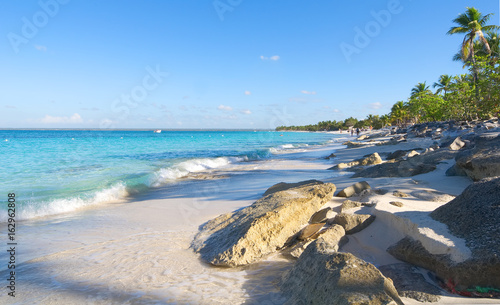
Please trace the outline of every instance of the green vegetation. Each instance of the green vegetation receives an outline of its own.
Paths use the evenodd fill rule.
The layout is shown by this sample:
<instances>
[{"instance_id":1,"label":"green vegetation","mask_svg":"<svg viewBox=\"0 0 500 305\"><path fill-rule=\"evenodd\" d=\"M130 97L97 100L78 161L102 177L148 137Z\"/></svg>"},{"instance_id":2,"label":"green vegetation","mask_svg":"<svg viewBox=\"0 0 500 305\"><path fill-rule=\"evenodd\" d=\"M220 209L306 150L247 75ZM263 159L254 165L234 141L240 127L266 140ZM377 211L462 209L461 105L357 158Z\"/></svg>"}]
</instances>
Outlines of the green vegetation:
<instances>
[{"instance_id":1,"label":"green vegetation","mask_svg":"<svg viewBox=\"0 0 500 305\"><path fill-rule=\"evenodd\" d=\"M278 127L277 130L284 130L327 131L342 129L348 129L349 127L360 128L371 126L377 129L387 125L404 125L431 121L487 119L500 114L500 90L499 35L498 31L500 27L487 24L492 14L483 15L476 9L467 7L466 11L453 20L455 25L446 33L450 35L465 34L458 53L453 56L453 60L462 62L463 68L467 69L468 73L454 76L444 74L431 86L437 90L432 92L426 82L418 83L411 91L410 97L405 101L398 101L393 105L389 114L381 116L375 115L370 115L363 121L352 117L340 122L332 121L326 121L313 125L302 126Z\"/></svg>"}]
</instances>

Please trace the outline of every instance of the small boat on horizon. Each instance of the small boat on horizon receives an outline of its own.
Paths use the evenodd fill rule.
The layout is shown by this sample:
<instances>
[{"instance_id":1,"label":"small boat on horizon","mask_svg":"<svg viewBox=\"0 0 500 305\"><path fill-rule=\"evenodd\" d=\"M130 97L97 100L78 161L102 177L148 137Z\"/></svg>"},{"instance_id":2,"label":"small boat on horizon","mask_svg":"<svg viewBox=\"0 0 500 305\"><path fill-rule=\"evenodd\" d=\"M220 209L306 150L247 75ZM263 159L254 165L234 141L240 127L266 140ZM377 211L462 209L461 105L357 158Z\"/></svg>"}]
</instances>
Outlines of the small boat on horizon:
<instances>
[{"instance_id":1,"label":"small boat on horizon","mask_svg":"<svg viewBox=\"0 0 500 305\"><path fill-rule=\"evenodd\" d=\"M154 133L161 133L162 130L161 129L158 129L154 130Z\"/></svg>"}]
</instances>

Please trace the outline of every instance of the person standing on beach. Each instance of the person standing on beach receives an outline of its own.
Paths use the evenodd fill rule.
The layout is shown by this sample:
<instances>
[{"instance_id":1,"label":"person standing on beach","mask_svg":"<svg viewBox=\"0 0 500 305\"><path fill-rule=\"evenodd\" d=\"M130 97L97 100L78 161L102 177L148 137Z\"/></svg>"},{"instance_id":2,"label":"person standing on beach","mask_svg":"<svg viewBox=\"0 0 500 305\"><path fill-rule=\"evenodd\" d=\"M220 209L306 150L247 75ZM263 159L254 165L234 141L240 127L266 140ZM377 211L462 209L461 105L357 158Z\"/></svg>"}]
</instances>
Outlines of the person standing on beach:
<instances>
[{"instance_id":1,"label":"person standing on beach","mask_svg":"<svg viewBox=\"0 0 500 305\"><path fill-rule=\"evenodd\" d=\"M357 128L356 131L357 136L359 136L360 130L361 129Z\"/></svg>"},{"instance_id":2,"label":"person standing on beach","mask_svg":"<svg viewBox=\"0 0 500 305\"><path fill-rule=\"evenodd\" d=\"M354 128L351 128L351 136L353 136L354 130Z\"/></svg>"}]
</instances>

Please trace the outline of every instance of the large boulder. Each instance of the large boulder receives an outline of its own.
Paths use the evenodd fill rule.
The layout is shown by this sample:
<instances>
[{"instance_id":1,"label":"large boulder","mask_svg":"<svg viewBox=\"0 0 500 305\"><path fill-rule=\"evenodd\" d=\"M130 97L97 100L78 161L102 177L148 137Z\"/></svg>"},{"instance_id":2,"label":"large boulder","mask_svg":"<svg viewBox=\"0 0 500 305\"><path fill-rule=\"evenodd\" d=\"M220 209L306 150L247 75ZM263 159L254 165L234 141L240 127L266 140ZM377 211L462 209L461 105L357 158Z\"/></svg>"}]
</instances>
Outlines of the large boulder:
<instances>
[{"instance_id":1,"label":"large boulder","mask_svg":"<svg viewBox=\"0 0 500 305\"><path fill-rule=\"evenodd\" d=\"M302 186L313 185L318 184L322 184L322 182L317 180L311 179L313 180L308 180L295 183L289 183L281 182L274 185L268 188L265 192L263 196L266 196L279 191L282 191Z\"/></svg>"},{"instance_id":2,"label":"large boulder","mask_svg":"<svg viewBox=\"0 0 500 305\"><path fill-rule=\"evenodd\" d=\"M471 185L460 195L446 204L438 208L430 214L432 218L447 225L450 233L465 240L465 244L471 251L471 257L463 261L455 261L447 254L432 254L418 241L408 238L402 240L388 249L389 253L399 259L425 268L433 271L440 277L446 280L451 279L453 283L465 287L472 287L476 286L500 288L500 226L498 225L500 217L500 177L481 180Z\"/></svg>"},{"instance_id":3,"label":"large boulder","mask_svg":"<svg viewBox=\"0 0 500 305\"><path fill-rule=\"evenodd\" d=\"M473 145L468 149L462 150L455 158L457 166L465 171L465 172L472 180L477 181L483 178L490 177L500 176L500 132L489 132L476 136L472 139Z\"/></svg>"},{"instance_id":4,"label":"large boulder","mask_svg":"<svg viewBox=\"0 0 500 305\"><path fill-rule=\"evenodd\" d=\"M299 258L291 270L284 275L280 288L284 296L288 299L285 304L389 304L394 301L398 304L403 304L391 280L383 276L381 272L373 265L364 261L349 253L336 252L335 248L336 244L330 244L321 237L309 245Z\"/></svg>"},{"instance_id":5,"label":"large boulder","mask_svg":"<svg viewBox=\"0 0 500 305\"><path fill-rule=\"evenodd\" d=\"M214 265L227 266L234 266L245 265L256 261L266 255L277 251L277 249L283 247L289 238L299 232L303 225L307 223L312 214L319 209L332 198L336 188L334 184L318 182L274 192L265 196L246 208L230 213L224 214L208 222L201 227L200 232L196 235L192 244L192 248L201 255L202 259Z\"/></svg>"}]
</instances>

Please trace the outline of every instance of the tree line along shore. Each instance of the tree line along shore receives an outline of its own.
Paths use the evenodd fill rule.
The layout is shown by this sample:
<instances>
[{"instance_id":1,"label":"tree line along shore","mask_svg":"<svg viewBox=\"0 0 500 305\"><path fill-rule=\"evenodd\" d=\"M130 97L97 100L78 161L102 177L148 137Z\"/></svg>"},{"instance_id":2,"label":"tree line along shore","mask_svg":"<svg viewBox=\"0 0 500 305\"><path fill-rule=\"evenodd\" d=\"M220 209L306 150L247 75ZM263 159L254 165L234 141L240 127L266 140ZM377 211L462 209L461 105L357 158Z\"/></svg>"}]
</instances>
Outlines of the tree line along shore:
<instances>
[{"instance_id":1,"label":"tree line along shore","mask_svg":"<svg viewBox=\"0 0 500 305\"><path fill-rule=\"evenodd\" d=\"M463 41L457 53L452 56L453 60L459 62L467 72L459 75L442 74L432 85L434 92L426 81L416 84L406 101L397 101L392 107L390 113L382 115L369 115L364 119L360 120L353 117L348 118L343 121L324 121L313 124L301 126L280 126L275 129L279 131L328 131L345 130L351 128L364 128L371 127L378 129L387 126L403 126L417 123L455 120L460 121L483 120L498 116L500 112L500 95L499 26L487 24L493 14L483 14L474 7L467 7L465 11L453 20L454 24L446 34L451 35L463 35Z\"/></svg>"}]
</instances>

